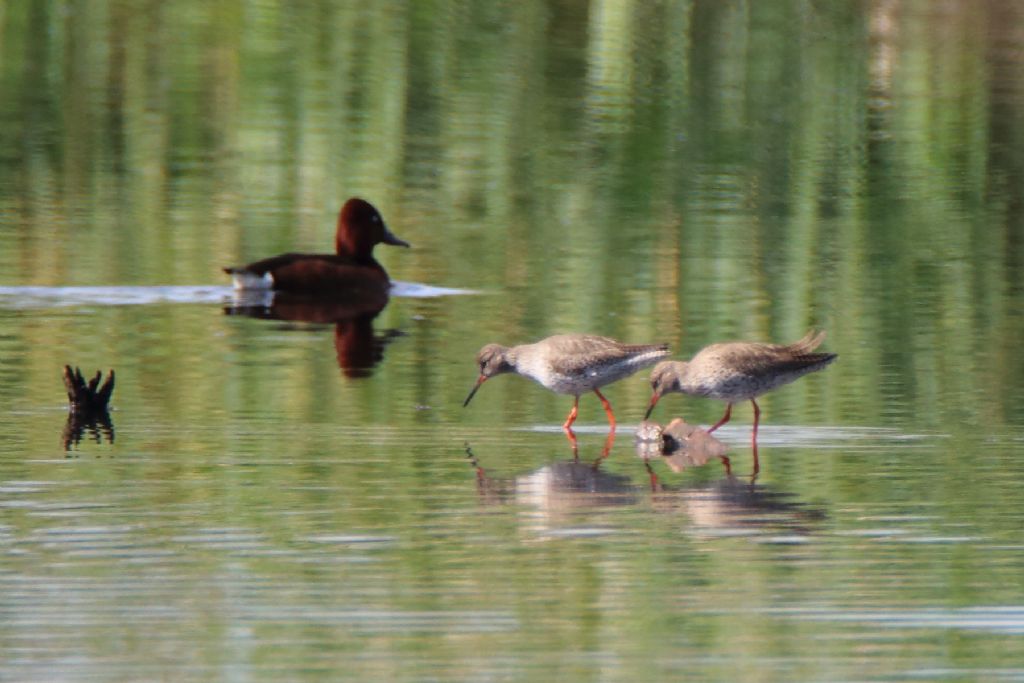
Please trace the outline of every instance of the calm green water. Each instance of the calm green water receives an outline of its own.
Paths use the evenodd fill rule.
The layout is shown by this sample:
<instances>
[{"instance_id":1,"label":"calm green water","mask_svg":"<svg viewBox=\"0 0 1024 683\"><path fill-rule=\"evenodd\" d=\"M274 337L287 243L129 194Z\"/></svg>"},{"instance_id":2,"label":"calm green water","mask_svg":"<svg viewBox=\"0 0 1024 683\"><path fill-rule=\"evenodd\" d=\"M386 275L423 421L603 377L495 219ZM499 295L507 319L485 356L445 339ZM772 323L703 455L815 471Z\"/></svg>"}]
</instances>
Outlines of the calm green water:
<instances>
[{"instance_id":1,"label":"calm green water","mask_svg":"<svg viewBox=\"0 0 1024 683\"><path fill-rule=\"evenodd\" d=\"M0 468L0 680L727 681L1024 680L1024 203L1024 10L1017 2L521 2L507 3L45 2L0 3ZM605 416L594 396L582 398L578 464L559 428L572 402L513 376L489 381L465 410L477 348L490 341L520 343L567 330L670 343L679 358L724 338L793 341L813 326L826 329L838 363L764 398L759 479L750 484L749 405L718 434L730 447L733 477L717 461L686 468L638 458L631 436L650 395L642 374L607 389L621 428L605 460ZM337 207L353 194L371 199L411 250L381 248L378 256L401 286L377 318L321 324L240 316L220 267L290 250L329 249ZM112 428L69 437L61 367L117 369ZM722 414L720 403L669 395L655 414L708 424Z\"/></svg>"}]
</instances>

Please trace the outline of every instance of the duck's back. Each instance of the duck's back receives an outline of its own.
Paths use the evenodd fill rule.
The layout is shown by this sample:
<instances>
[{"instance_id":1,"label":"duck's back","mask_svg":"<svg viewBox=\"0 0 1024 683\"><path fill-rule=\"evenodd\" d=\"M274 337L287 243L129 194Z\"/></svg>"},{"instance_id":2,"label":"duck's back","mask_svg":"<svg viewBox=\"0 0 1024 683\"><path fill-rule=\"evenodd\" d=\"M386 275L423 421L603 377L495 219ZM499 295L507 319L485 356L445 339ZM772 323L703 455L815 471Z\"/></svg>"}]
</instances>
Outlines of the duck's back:
<instances>
[{"instance_id":1,"label":"duck's back","mask_svg":"<svg viewBox=\"0 0 1024 683\"><path fill-rule=\"evenodd\" d=\"M347 256L328 254L311 254L289 253L258 261L239 268L225 268L226 272L232 275L236 288L249 289L260 285L280 291L314 293L357 292L361 291L386 292L390 287L390 282L385 270L373 259L357 260Z\"/></svg>"}]
</instances>

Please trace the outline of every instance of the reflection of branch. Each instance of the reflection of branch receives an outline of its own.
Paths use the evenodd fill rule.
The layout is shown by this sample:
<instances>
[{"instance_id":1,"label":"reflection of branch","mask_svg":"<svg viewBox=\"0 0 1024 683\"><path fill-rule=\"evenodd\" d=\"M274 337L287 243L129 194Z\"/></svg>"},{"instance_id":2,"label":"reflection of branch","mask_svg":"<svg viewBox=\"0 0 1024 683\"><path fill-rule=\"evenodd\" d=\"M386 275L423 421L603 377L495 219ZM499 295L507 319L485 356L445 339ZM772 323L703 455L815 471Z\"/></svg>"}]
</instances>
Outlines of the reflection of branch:
<instances>
[{"instance_id":1,"label":"reflection of branch","mask_svg":"<svg viewBox=\"0 0 1024 683\"><path fill-rule=\"evenodd\" d=\"M98 415L94 414L87 415L73 411L69 415L61 436L64 449L69 450L80 443L87 431L92 440L97 443L102 443L104 436L109 444L113 444L115 436L113 424L109 414L105 411Z\"/></svg>"}]
</instances>

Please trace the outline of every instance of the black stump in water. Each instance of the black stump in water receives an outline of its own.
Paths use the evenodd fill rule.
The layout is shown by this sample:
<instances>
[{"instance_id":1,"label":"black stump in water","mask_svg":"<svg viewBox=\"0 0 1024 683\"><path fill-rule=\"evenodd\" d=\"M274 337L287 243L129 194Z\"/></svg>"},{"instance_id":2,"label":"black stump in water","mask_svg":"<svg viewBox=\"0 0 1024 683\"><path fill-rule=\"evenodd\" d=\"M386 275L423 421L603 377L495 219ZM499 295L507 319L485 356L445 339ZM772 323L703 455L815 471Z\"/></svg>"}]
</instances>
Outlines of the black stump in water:
<instances>
[{"instance_id":1,"label":"black stump in water","mask_svg":"<svg viewBox=\"0 0 1024 683\"><path fill-rule=\"evenodd\" d=\"M62 442L66 450L79 443L87 429L91 434L96 442L101 442L104 435L109 443L113 443L114 437L113 425L107 408L115 385L115 372L111 370L105 382L101 386L102 374L99 370L94 377L87 382L78 368L73 369L66 364L63 373L63 378L69 399L70 411L67 423L62 434Z\"/></svg>"}]
</instances>

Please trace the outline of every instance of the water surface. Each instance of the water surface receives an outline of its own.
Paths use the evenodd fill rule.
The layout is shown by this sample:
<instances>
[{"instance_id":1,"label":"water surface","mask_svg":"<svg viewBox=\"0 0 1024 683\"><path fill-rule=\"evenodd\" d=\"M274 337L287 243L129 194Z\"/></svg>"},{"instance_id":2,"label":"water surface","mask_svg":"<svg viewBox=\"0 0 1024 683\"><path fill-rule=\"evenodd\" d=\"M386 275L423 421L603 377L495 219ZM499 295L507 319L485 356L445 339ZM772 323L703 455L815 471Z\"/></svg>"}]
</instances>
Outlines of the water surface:
<instances>
[{"instance_id":1,"label":"water surface","mask_svg":"<svg viewBox=\"0 0 1024 683\"><path fill-rule=\"evenodd\" d=\"M711 3L352 4L204 3L182 0L164 4L11 2L0 11L0 527L0 680L765 680L777 681L1024 680L1024 501L1024 395L1021 189L1024 185L1024 14L1015 2ZM582 397L576 454L559 428L572 402L511 375L489 381L465 410L477 348L490 341L518 343L569 330L669 343L678 358L723 339L792 340L820 326L839 362L763 398L759 477L751 480L750 406L739 406L719 433L732 463L639 458L631 437L650 396L643 374L607 388L621 426L608 452L604 413L594 396ZM397 286L383 310L298 306L237 296L219 268L286 251L327 250L338 206L352 195L369 198L412 249L377 251ZM118 373L109 424L70 425L60 375L65 364ZM673 394L660 402L654 418L713 424L724 406Z\"/></svg>"}]
</instances>

